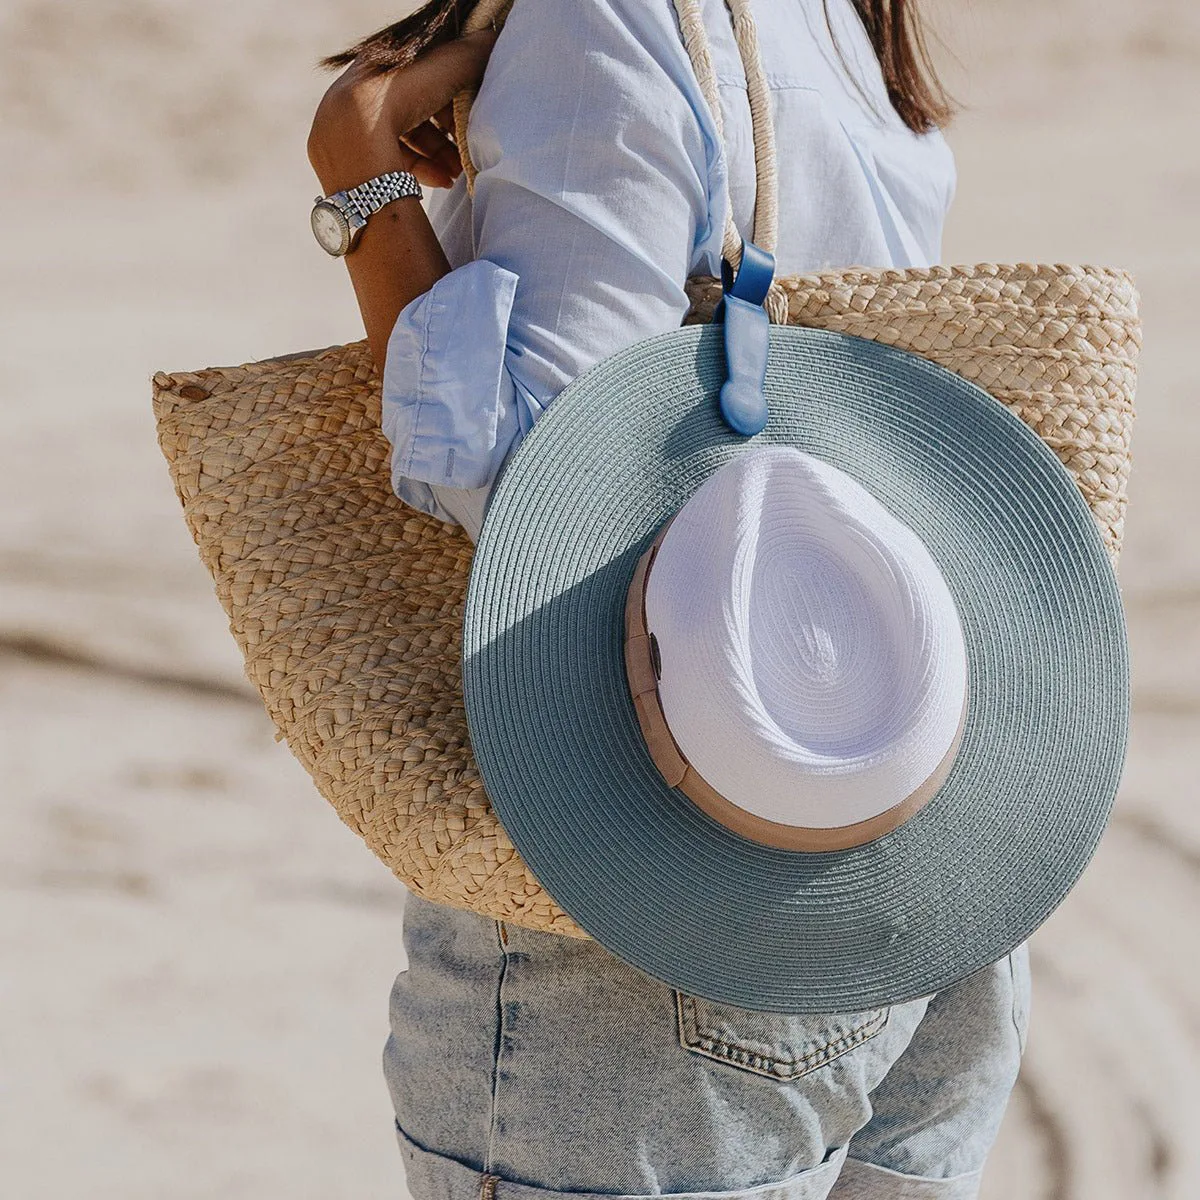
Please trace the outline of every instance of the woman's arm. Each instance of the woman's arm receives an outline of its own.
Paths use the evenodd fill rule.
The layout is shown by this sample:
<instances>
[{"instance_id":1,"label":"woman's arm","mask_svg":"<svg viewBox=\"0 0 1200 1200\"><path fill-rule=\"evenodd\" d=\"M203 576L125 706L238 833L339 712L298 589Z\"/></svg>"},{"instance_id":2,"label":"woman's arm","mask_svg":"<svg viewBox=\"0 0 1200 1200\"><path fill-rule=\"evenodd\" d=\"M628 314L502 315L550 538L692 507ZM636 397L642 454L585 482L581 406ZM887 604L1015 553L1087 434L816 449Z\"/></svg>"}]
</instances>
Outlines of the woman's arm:
<instances>
[{"instance_id":1,"label":"woman's arm","mask_svg":"<svg viewBox=\"0 0 1200 1200\"><path fill-rule=\"evenodd\" d=\"M470 116L471 152L478 170L472 198L459 179L440 212L455 225L454 269L401 310L389 342L383 381L383 430L393 445L392 482L401 499L424 511L444 516L450 496L480 506L508 455L565 385L605 356L650 335L678 327L689 303L683 283L692 268L719 253L724 209L710 216L710 199L722 195L724 157L669 4L640 0L517 0L501 33Z\"/></svg>"},{"instance_id":2,"label":"woman's arm","mask_svg":"<svg viewBox=\"0 0 1200 1200\"><path fill-rule=\"evenodd\" d=\"M368 74L353 64L329 87L316 112L308 142L308 156L326 194L354 186L389 170L409 170L426 186L448 187L461 170L460 152L442 130L450 125L450 101L461 89L478 86L497 34L488 28L433 48L409 66L383 74ZM390 203L371 217L346 261L359 304L373 356L382 371L388 342L398 315L407 304L451 270L421 203L412 197Z\"/></svg>"}]
</instances>

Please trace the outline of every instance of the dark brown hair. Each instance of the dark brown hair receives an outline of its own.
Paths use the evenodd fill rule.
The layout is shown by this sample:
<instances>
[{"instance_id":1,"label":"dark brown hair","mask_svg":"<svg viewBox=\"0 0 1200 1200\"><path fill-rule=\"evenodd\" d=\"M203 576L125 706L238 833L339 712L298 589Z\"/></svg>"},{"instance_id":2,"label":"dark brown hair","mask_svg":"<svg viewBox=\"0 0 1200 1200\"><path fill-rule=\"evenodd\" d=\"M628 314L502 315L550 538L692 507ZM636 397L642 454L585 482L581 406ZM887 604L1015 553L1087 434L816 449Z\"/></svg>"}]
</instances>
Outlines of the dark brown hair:
<instances>
[{"instance_id":1,"label":"dark brown hair","mask_svg":"<svg viewBox=\"0 0 1200 1200\"><path fill-rule=\"evenodd\" d=\"M344 50L321 60L320 66L336 69L348 66L351 62L358 61L371 70L386 71L408 65L426 49L437 44L453 40L459 36L468 17L479 0L428 0L425 4L401 20L370 35Z\"/></svg>"},{"instance_id":2,"label":"dark brown hair","mask_svg":"<svg viewBox=\"0 0 1200 1200\"><path fill-rule=\"evenodd\" d=\"M852 0L878 59L890 101L903 122L915 132L922 133L949 123L954 106L939 80L929 55L924 29L914 0ZM371 70L385 71L408 65L428 47L457 38L478 0L428 0L420 9L336 54L323 58L321 66L340 69L357 60Z\"/></svg>"},{"instance_id":3,"label":"dark brown hair","mask_svg":"<svg viewBox=\"0 0 1200 1200\"><path fill-rule=\"evenodd\" d=\"M909 128L919 134L949 124L955 106L939 79L930 57L924 27L914 0L852 0L879 61L888 96L897 113Z\"/></svg>"}]
</instances>

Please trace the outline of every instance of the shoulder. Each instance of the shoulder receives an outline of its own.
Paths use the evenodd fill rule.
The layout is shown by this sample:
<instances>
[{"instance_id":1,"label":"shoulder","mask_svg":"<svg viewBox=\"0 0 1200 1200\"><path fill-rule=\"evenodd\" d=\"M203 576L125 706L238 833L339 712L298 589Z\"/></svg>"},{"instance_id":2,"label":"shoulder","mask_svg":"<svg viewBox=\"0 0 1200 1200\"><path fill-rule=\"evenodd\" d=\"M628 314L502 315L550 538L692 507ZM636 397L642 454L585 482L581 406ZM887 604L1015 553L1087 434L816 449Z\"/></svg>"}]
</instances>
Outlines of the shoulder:
<instances>
[{"instance_id":1,"label":"shoulder","mask_svg":"<svg viewBox=\"0 0 1200 1200\"><path fill-rule=\"evenodd\" d=\"M675 0L538 0L514 0L493 50L492 62L519 64L530 69L524 80L533 82L532 71L540 78L566 77L589 61L600 71L619 75L647 71L653 66L682 82L683 67L690 71L690 63L680 36ZM503 71L491 72L493 86L517 84L516 77L505 79Z\"/></svg>"},{"instance_id":2,"label":"shoulder","mask_svg":"<svg viewBox=\"0 0 1200 1200\"><path fill-rule=\"evenodd\" d=\"M623 29L631 32L659 30L665 33L678 28L676 0L570 0L569 4L560 0L514 0L507 15L501 33L516 31L531 32L535 29L549 37L565 37L569 31L600 32L606 29Z\"/></svg>"},{"instance_id":3,"label":"shoulder","mask_svg":"<svg viewBox=\"0 0 1200 1200\"><path fill-rule=\"evenodd\" d=\"M681 87L692 77L691 63L680 35L676 0L514 0L492 52L492 62L503 66L485 73L484 84L514 86L519 82L536 84L541 79L567 78L586 64L598 71L627 76L659 70Z\"/></svg>"},{"instance_id":4,"label":"shoulder","mask_svg":"<svg viewBox=\"0 0 1200 1200\"><path fill-rule=\"evenodd\" d=\"M665 153L671 145L705 156L704 127L709 120L679 29L673 0L515 0L502 28L474 102L469 129L472 149L486 159L500 152L495 140L502 136L506 152L538 142L572 136L583 145L590 133L607 136L619 128L627 138L648 138L654 131L670 140L660 148ZM559 143L548 152L561 155L568 147Z\"/></svg>"}]
</instances>

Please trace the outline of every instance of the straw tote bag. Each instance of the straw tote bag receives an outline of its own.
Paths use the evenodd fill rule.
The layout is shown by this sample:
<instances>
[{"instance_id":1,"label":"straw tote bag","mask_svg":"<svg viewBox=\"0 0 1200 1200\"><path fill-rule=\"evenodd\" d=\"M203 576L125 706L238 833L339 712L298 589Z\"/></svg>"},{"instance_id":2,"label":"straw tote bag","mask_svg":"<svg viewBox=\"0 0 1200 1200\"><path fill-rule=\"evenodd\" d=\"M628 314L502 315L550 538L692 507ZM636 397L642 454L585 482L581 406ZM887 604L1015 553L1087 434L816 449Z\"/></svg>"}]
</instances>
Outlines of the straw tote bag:
<instances>
[{"instance_id":1,"label":"straw tote bag","mask_svg":"<svg viewBox=\"0 0 1200 1200\"><path fill-rule=\"evenodd\" d=\"M379 427L379 382L365 341L238 366L154 375L153 388L158 437L187 521L245 659L246 668L280 734L342 818L410 889L427 898L536 929L587 937L535 880L493 813L471 754L461 692L460 625L473 546L462 531L404 506L390 490L388 444ZM984 265L901 270L856 269L777 279L766 304L773 320L841 331L923 355L989 391L1033 427L1071 471L1098 524L1115 568L1121 543L1140 330L1134 284L1125 272L1088 267ZM775 251L775 158L768 97L746 0L727 0L746 71L754 131L758 187L754 241ZM716 81L697 0L675 0L683 37L702 89L720 129ZM708 322L722 289L718 280L701 276L687 281L691 306L684 323ZM456 132L469 187L475 178L465 136L471 94L455 98ZM513 0L480 0L466 28L502 21ZM729 221L723 251L735 266L740 259L740 238Z\"/></svg>"}]
</instances>

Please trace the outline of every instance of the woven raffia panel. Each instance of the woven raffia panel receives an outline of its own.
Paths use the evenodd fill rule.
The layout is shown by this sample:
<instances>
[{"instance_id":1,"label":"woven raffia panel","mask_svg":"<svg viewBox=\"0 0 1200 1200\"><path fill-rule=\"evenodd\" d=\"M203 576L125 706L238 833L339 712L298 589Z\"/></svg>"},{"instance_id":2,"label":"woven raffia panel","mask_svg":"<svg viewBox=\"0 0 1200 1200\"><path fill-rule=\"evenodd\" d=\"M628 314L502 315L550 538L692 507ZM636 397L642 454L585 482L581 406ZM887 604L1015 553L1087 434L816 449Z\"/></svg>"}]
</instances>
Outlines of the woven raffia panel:
<instances>
[{"instance_id":1,"label":"woven raffia panel","mask_svg":"<svg viewBox=\"0 0 1200 1200\"><path fill-rule=\"evenodd\" d=\"M472 546L461 530L405 508L390 490L388 444L379 430L378 383L365 342L238 367L154 376L154 400L159 436L185 515L254 683L281 734L340 816L411 889L427 898L538 929L586 936L535 881L489 807L469 746L461 689L460 631ZM985 388L1032 426L1074 474L1116 565L1123 527L1139 331L1136 290L1125 273L1086 268L985 266L902 271L850 271L785 279L790 322L848 332L919 353ZM694 279L687 285L693 305L684 323L708 322L721 289L718 280Z\"/></svg>"}]
</instances>

